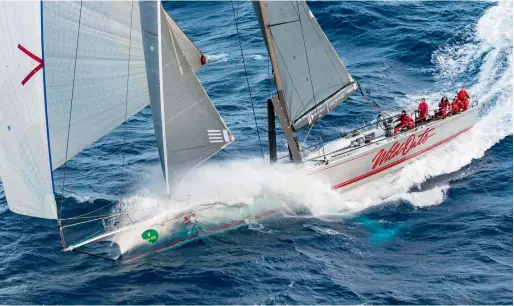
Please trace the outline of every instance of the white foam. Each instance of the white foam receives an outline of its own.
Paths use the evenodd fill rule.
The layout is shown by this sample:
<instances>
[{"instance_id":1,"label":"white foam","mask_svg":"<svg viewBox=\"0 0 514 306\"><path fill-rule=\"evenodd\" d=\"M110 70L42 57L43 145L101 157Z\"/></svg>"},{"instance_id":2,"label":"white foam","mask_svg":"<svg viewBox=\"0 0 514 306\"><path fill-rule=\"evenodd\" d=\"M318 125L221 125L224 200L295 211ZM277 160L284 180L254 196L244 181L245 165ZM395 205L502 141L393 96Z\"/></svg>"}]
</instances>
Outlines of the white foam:
<instances>
[{"instance_id":1,"label":"white foam","mask_svg":"<svg viewBox=\"0 0 514 306\"><path fill-rule=\"evenodd\" d=\"M253 60L258 61L259 61L267 59L267 56L259 54L254 54L256 55L250 55L247 57Z\"/></svg>"},{"instance_id":2,"label":"white foam","mask_svg":"<svg viewBox=\"0 0 514 306\"><path fill-rule=\"evenodd\" d=\"M227 62L229 57L230 56L226 53L220 52L222 53L207 54L205 55L208 61L208 63L220 63Z\"/></svg>"}]
</instances>

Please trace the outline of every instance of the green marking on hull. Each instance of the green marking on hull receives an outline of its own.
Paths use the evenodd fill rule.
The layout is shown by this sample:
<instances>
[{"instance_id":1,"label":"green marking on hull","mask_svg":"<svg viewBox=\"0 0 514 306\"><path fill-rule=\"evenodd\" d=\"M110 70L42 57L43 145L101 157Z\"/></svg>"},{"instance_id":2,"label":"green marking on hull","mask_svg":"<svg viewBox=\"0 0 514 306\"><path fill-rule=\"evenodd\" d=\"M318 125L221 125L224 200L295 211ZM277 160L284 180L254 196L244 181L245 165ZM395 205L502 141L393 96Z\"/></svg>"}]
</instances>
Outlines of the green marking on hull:
<instances>
[{"instance_id":1,"label":"green marking on hull","mask_svg":"<svg viewBox=\"0 0 514 306\"><path fill-rule=\"evenodd\" d=\"M142 239L146 240L150 243L152 244L156 242L158 240L159 236L158 232L156 230L152 229L149 229L145 231L141 234Z\"/></svg>"}]
</instances>

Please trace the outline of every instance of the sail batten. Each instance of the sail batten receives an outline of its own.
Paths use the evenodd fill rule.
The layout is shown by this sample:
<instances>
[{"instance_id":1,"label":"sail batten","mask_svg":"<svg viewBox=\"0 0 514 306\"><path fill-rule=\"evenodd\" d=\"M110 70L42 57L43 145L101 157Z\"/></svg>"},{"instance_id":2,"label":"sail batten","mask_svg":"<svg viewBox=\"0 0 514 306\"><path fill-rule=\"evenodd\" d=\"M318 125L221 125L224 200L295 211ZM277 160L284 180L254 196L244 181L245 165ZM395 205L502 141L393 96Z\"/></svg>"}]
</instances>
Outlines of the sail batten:
<instances>
[{"instance_id":1,"label":"sail batten","mask_svg":"<svg viewBox=\"0 0 514 306\"><path fill-rule=\"evenodd\" d=\"M304 1L266 1L266 11L273 42L273 46L276 51L279 72L284 91L284 99L287 106L287 112L295 130L298 130L320 119L337 106L357 89L357 84L348 72L307 5Z\"/></svg>"}]
</instances>

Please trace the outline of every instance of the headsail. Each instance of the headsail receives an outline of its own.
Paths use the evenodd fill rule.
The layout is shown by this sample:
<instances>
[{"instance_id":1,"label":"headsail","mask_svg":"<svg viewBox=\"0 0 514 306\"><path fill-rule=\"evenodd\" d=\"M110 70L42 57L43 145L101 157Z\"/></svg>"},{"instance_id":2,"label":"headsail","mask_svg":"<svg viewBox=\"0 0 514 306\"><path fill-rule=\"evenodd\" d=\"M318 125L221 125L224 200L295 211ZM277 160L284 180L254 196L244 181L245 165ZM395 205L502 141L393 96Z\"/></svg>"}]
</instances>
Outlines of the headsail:
<instances>
[{"instance_id":1,"label":"headsail","mask_svg":"<svg viewBox=\"0 0 514 306\"><path fill-rule=\"evenodd\" d=\"M0 65L0 90L4 96L0 105L0 165L3 183L9 207L13 212L43 218L57 218L52 177L52 171L122 123L149 103L147 79L141 37L138 2L53 1L43 2L7 1L0 4L2 30L0 55L8 65Z\"/></svg>"},{"instance_id":2,"label":"headsail","mask_svg":"<svg viewBox=\"0 0 514 306\"><path fill-rule=\"evenodd\" d=\"M54 169L58 167L131 117L149 104L148 90L141 34L139 7L138 2L98 1L50 1L42 3L42 26L45 61L46 90L52 159Z\"/></svg>"},{"instance_id":3,"label":"headsail","mask_svg":"<svg viewBox=\"0 0 514 306\"><path fill-rule=\"evenodd\" d=\"M40 3L23 2L0 2L0 25L2 29L1 36L2 47L0 53L3 63L0 67L0 90L2 97L0 104L0 173L9 208L14 212L30 216L53 219L57 218L57 211L53 193L51 166L47 133L47 126L44 95L44 78L41 70L43 61L40 26Z\"/></svg>"},{"instance_id":4,"label":"headsail","mask_svg":"<svg viewBox=\"0 0 514 306\"><path fill-rule=\"evenodd\" d=\"M164 14L174 38L175 38L175 42L179 47L186 60L187 60L193 71L195 71L204 65L206 60L205 56L201 52L198 47L194 44L178 25L170 16L166 11Z\"/></svg>"},{"instance_id":5,"label":"headsail","mask_svg":"<svg viewBox=\"0 0 514 306\"><path fill-rule=\"evenodd\" d=\"M219 151L235 139L230 132L194 73L194 69L199 67L202 55L166 12L158 2L141 2L141 19L144 35L145 54L147 62L147 73L150 86L150 96L153 119L162 166L168 189L176 185L186 173ZM157 45L159 52L154 52ZM153 86L156 82L161 86Z\"/></svg>"},{"instance_id":6,"label":"headsail","mask_svg":"<svg viewBox=\"0 0 514 306\"><path fill-rule=\"evenodd\" d=\"M284 98L287 105L287 111L294 129L298 130L320 119L337 106L357 89L357 85L340 59L310 10L304 1L266 1L266 12L273 40L274 48L278 62L278 67L284 90Z\"/></svg>"}]
</instances>

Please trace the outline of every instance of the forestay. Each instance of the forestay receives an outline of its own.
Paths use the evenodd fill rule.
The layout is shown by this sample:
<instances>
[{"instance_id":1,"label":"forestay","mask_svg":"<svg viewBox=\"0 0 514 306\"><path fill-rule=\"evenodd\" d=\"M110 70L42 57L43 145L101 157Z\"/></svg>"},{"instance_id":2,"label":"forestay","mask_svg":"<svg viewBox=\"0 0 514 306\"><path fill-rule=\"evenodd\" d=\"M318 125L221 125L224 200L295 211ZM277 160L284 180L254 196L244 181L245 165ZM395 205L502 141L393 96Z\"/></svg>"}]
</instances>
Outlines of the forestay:
<instances>
[{"instance_id":1,"label":"forestay","mask_svg":"<svg viewBox=\"0 0 514 306\"><path fill-rule=\"evenodd\" d=\"M337 106L357 89L357 84L350 75L329 41L320 27L305 1L266 1L267 17L271 31L281 79L283 84L285 100L288 114L294 128L298 130L320 119Z\"/></svg>"},{"instance_id":2,"label":"forestay","mask_svg":"<svg viewBox=\"0 0 514 306\"><path fill-rule=\"evenodd\" d=\"M150 86L150 93L152 114L162 166L169 193L171 188L176 186L186 173L213 155L234 140L234 138L220 116L194 73L194 69L200 67L202 55L166 12L158 2L141 2L141 17L144 35L145 54L147 58L149 83L153 84L155 79L159 77L160 86ZM153 52L157 42L159 52Z\"/></svg>"}]
</instances>

